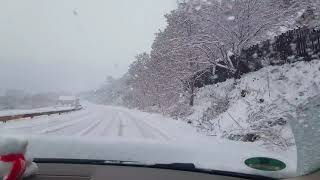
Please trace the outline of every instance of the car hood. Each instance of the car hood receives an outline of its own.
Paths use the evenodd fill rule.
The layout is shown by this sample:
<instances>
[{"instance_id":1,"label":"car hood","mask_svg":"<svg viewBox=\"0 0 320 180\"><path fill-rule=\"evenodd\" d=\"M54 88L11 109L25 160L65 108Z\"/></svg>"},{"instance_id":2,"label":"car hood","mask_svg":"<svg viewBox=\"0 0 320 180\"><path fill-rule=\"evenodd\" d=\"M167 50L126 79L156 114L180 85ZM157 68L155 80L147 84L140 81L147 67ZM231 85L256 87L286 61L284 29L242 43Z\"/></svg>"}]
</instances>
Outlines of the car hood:
<instances>
[{"instance_id":1,"label":"car hood","mask_svg":"<svg viewBox=\"0 0 320 180\"><path fill-rule=\"evenodd\" d=\"M30 135L13 135L16 137L22 137L27 139L29 143L27 152L28 156L35 158L58 159L86 159L128 162L136 162L145 165L161 164L180 163L190 163L194 164L196 168L208 170L217 170L250 174L279 178L292 177L296 176L296 151L290 151L283 153L273 153L263 148L253 144L228 141L218 141L213 142L206 140L200 140L195 142L191 141L161 141L134 139L91 137L77 137ZM287 167L280 171L274 172L262 171L253 169L246 166L244 162L247 159L253 157L267 157L277 159L283 161Z\"/></svg>"}]
</instances>

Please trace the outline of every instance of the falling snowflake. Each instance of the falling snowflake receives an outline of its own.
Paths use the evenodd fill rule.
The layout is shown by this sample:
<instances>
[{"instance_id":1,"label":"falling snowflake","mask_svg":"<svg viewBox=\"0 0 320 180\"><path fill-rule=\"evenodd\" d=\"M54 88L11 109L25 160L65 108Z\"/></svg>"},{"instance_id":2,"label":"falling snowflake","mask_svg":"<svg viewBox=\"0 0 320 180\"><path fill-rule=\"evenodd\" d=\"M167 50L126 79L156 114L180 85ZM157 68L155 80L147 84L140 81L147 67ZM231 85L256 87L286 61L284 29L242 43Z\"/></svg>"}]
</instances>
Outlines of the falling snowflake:
<instances>
[{"instance_id":1,"label":"falling snowflake","mask_svg":"<svg viewBox=\"0 0 320 180\"><path fill-rule=\"evenodd\" d=\"M230 16L227 18L230 22L231 21L235 20L235 16Z\"/></svg>"}]
</instances>

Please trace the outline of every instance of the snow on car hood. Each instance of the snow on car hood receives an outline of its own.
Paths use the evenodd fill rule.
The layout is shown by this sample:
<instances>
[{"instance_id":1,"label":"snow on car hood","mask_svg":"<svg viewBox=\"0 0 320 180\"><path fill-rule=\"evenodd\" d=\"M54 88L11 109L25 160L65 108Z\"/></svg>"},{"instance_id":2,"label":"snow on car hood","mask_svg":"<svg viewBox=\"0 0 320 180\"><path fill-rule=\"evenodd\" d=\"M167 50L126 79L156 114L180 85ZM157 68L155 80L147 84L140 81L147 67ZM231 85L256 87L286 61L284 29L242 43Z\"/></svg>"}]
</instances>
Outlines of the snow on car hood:
<instances>
[{"instance_id":1,"label":"snow on car hood","mask_svg":"<svg viewBox=\"0 0 320 180\"><path fill-rule=\"evenodd\" d=\"M182 163L193 163L197 168L201 169L220 170L224 171L260 175L278 178L288 177L292 177L296 175L296 151L292 150L288 152L274 153L256 145L237 142L219 141L212 142L207 140L199 140L195 142L191 141L186 142L180 141L168 141L168 142L149 140L115 138L109 139L98 137L72 137L54 136L24 135L23 137L28 139L29 143L27 154L35 158L84 159L103 160L134 161L146 165L159 164ZM268 172L251 169L244 164L245 160L253 157L268 157L277 159L286 163L286 169L276 172Z\"/></svg>"}]
</instances>

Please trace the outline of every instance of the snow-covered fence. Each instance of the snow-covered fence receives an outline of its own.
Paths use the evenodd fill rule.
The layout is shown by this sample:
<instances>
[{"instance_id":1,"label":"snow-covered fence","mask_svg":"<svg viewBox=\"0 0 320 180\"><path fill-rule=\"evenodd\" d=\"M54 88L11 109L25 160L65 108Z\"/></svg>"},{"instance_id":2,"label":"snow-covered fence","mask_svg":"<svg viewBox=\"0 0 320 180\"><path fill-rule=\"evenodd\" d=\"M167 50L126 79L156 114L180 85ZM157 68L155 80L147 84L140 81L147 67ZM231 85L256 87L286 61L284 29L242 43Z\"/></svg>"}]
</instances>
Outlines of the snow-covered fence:
<instances>
[{"instance_id":1,"label":"snow-covered fence","mask_svg":"<svg viewBox=\"0 0 320 180\"><path fill-rule=\"evenodd\" d=\"M236 65L236 74L227 71L223 68L219 67L214 68L214 72L212 72L213 66L208 67L207 69L202 72L198 73L203 75L195 81L196 87L202 87L206 85L213 84L220 82L223 82L228 79L235 77L239 78L241 75L258 70L269 65L281 65L287 63L291 63L297 61L309 61L315 59L320 59L320 29L317 29L305 27L301 27L301 28L290 30L280 35L273 38L273 40L268 40L261 42L261 43L242 50L240 57L231 56L232 63Z\"/></svg>"},{"instance_id":2,"label":"snow-covered fence","mask_svg":"<svg viewBox=\"0 0 320 180\"><path fill-rule=\"evenodd\" d=\"M38 116L48 115L57 114L61 114L70 112L77 111L82 109L82 107L78 107L76 108L64 110L53 111L43 112L28 113L24 114L20 114L4 116L0 116L0 122L3 121L1 122L6 122L12 120L20 119L25 118L32 118Z\"/></svg>"},{"instance_id":3,"label":"snow-covered fence","mask_svg":"<svg viewBox=\"0 0 320 180\"><path fill-rule=\"evenodd\" d=\"M309 61L313 59L320 59L320 30L306 27L296 29L287 31L276 37L272 40L268 40L256 45L250 47L246 49L242 50L240 57L234 57L232 58L235 64L239 64L237 69L239 75L258 70L268 65L280 65L297 61Z\"/></svg>"}]
</instances>

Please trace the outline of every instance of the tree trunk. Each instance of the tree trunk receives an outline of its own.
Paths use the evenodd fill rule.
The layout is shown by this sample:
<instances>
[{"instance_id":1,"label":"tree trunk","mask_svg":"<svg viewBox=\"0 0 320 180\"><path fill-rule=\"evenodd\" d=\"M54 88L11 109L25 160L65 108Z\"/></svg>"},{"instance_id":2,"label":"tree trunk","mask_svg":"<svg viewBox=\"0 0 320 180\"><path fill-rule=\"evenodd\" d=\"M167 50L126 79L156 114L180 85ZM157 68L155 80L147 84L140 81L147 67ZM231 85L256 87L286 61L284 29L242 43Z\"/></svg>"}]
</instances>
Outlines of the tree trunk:
<instances>
[{"instance_id":1,"label":"tree trunk","mask_svg":"<svg viewBox=\"0 0 320 180\"><path fill-rule=\"evenodd\" d=\"M191 86L190 89L190 99L189 104L190 106L194 106L194 91L195 87L194 86L194 82L192 82L190 86Z\"/></svg>"}]
</instances>

